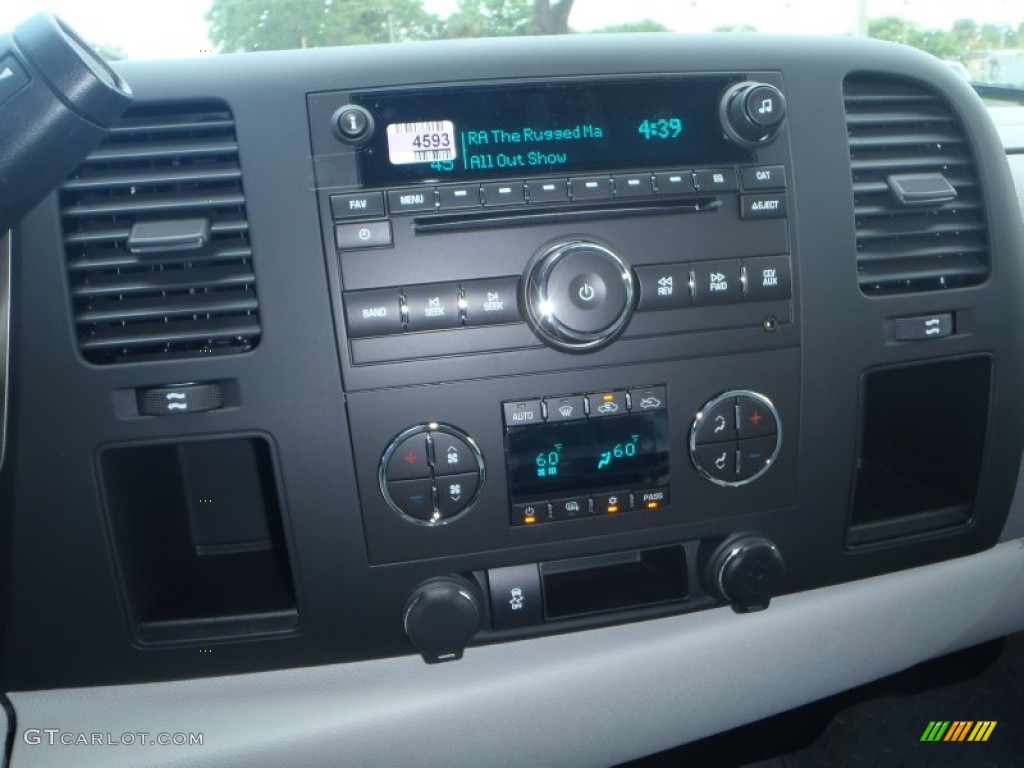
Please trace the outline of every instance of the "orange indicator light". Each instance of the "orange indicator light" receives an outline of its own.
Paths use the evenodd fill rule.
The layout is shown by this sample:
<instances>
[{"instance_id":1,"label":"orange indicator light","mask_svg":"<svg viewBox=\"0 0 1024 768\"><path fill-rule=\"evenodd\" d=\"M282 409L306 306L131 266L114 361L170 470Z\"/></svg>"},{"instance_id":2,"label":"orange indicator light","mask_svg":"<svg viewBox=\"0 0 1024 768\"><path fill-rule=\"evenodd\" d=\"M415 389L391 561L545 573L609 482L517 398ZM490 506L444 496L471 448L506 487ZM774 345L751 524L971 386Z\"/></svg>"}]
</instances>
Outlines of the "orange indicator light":
<instances>
[{"instance_id":1,"label":"orange indicator light","mask_svg":"<svg viewBox=\"0 0 1024 768\"><path fill-rule=\"evenodd\" d=\"M537 519L535 516L528 516L524 518L525 525L526 524L532 524L536 523Z\"/></svg>"},{"instance_id":2,"label":"orange indicator light","mask_svg":"<svg viewBox=\"0 0 1024 768\"><path fill-rule=\"evenodd\" d=\"M650 509L655 509L659 507L659 502L655 501L651 501L647 503L647 508Z\"/></svg>"},{"instance_id":3,"label":"orange indicator light","mask_svg":"<svg viewBox=\"0 0 1024 768\"><path fill-rule=\"evenodd\" d=\"M611 514L611 513L615 513L619 512L619 506L617 505L611 505L607 507L607 512Z\"/></svg>"}]
</instances>

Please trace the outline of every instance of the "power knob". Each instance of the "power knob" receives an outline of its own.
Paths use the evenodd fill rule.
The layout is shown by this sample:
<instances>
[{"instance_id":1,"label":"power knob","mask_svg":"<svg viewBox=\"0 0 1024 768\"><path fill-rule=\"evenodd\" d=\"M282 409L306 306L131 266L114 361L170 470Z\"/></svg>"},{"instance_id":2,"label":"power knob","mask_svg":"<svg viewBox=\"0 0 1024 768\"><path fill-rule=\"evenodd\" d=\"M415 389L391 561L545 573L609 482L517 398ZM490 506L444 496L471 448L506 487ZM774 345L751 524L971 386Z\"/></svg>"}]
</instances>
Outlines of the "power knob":
<instances>
[{"instance_id":1,"label":"power knob","mask_svg":"<svg viewBox=\"0 0 1024 768\"><path fill-rule=\"evenodd\" d=\"M762 536L747 534L728 539L716 549L710 559L705 575L705 585L709 592L730 603L736 612L743 613L758 611L767 608L771 598L778 592L785 570L785 565L781 553L773 542Z\"/></svg>"},{"instance_id":2,"label":"power knob","mask_svg":"<svg viewBox=\"0 0 1024 768\"><path fill-rule=\"evenodd\" d=\"M457 576L446 576L428 580L417 587L407 600L403 616L403 625L407 637L429 664L460 659L465 647L481 627L483 619L482 599L478 588L469 581Z\"/></svg>"},{"instance_id":3,"label":"power knob","mask_svg":"<svg viewBox=\"0 0 1024 768\"><path fill-rule=\"evenodd\" d=\"M523 303L527 310L527 318L535 333L551 346L564 351L588 351L596 349L611 341L624 329L632 314L635 294L635 284L631 269L609 245L581 238L557 242L541 250L528 266L523 284Z\"/></svg>"},{"instance_id":4,"label":"power knob","mask_svg":"<svg viewBox=\"0 0 1024 768\"><path fill-rule=\"evenodd\" d=\"M786 107L784 96L778 88L769 84L746 81L732 86L723 94L720 104L720 121L727 136L736 143L748 147L762 146L772 141L776 136L785 117Z\"/></svg>"}]
</instances>

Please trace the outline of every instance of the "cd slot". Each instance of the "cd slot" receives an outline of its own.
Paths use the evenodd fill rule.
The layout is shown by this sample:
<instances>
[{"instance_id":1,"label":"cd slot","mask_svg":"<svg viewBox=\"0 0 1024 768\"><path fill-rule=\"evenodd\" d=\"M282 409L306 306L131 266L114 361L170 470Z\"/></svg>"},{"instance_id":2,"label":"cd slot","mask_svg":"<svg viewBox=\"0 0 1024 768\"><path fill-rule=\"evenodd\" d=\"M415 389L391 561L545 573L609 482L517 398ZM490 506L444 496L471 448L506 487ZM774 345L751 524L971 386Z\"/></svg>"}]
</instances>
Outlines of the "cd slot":
<instances>
[{"instance_id":1,"label":"cd slot","mask_svg":"<svg viewBox=\"0 0 1024 768\"><path fill-rule=\"evenodd\" d=\"M458 231L479 230L575 221L602 220L640 216L714 212L721 208L722 200L717 195L680 201L651 202L642 204L624 206L621 202L583 207L577 205L552 207L541 210L487 211L480 213L443 214L416 217L412 226L415 234L428 234Z\"/></svg>"}]
</instances>

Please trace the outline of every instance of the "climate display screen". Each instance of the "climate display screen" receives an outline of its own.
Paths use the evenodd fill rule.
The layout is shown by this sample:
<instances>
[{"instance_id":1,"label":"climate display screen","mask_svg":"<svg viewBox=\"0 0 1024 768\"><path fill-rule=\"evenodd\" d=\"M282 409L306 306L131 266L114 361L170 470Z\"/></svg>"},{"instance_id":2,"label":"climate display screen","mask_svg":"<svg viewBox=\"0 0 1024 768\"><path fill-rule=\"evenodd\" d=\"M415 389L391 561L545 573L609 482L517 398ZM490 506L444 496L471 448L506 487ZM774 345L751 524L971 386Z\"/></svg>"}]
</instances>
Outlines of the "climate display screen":
<instances>
[{"instance_id":1,"label":"climate display screen","mask_svg":"<svg viewBox=\"0 0 1024 768\"><path fill-rule=\"evenodd\" d=\"M644 413L508 428L506 432L506 455L510 497L525 501L579 493L584 494L607 490L641 489L667 484L669 471L668 426L666 411Z\"/></svg>"},{"instance_id":2,"label":"climate display screen","mask_svg":"<svg viewBox=\"0 0 1024 768\"><path fill-rule=\"evenodd\" d=\"M508 177L741 162L751 161L752 153L726 140L718 122L718 101L723 91L738 78L664 78L654 79L625 79L594 82L580 81L386 91L353 95L352 101L372 111L378 126L373 138L358 154L361 183L365 186L389 186L419 181L472 180Z\"/></svg>"}]
</instances>

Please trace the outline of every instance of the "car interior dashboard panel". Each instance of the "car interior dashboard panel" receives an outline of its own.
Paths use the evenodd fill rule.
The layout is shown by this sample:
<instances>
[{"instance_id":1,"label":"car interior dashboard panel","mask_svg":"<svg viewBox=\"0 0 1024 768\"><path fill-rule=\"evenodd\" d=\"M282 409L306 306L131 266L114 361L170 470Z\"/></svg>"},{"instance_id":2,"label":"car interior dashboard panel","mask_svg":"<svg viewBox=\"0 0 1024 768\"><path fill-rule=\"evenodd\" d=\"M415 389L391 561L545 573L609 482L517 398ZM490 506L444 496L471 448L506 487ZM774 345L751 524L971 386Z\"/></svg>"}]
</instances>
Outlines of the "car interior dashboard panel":
<instances>
[{"instance_id":1,"label":"car interior dashboard panel","mask_svg":"<svg viewBox=\"0 0 1024 768\"><path fill-rule=\"evenodd\" d=\"M242 697L250 724L269 715L250 699L277 697L309 713L338 709L319 734L358 764L373 763L391 719L406 711L429 764L442 762L442 745L430 737L446 685L466 695L456 707L487 742L517 706L549 696L565 710L598 709L580 738L610 726L593 677L627 688L665 707L649 720L620 711L622 727L649 729L606 753L618 761L671 745L668 724L704 697L731 727L1023 626L1020 599L1024 568L1017 489L1024 425L1024 258L1021 210L1003 141L970 84L929 56L877 41L762 36L582 35L561 39L458 41L115 64L136 98L104 141L0 243L0 560L6 572L0 663L4 692L27 714L104 702L120 690L148 718L168 692L209 715L220 684ZM569 764L606 759L569 739L576 753L509 753L514 764ZM351 735L355 690L380 697L382 710ZM761 694L709 689L731 663ZM875 659L844 660L844 631L878 644ZM815 679L783 692L799 646ZM243 765L237 743L211 760ZM529 712L522 721L547 739L555 734ZM965 587L994 586L983 607ZM712 733L710 713L683 737ZM449 764L471 764L471 739ZM391 764L412 759L398 739ZM286 761L267 735L268 762Z\"/></svg>"}]
</instances>

